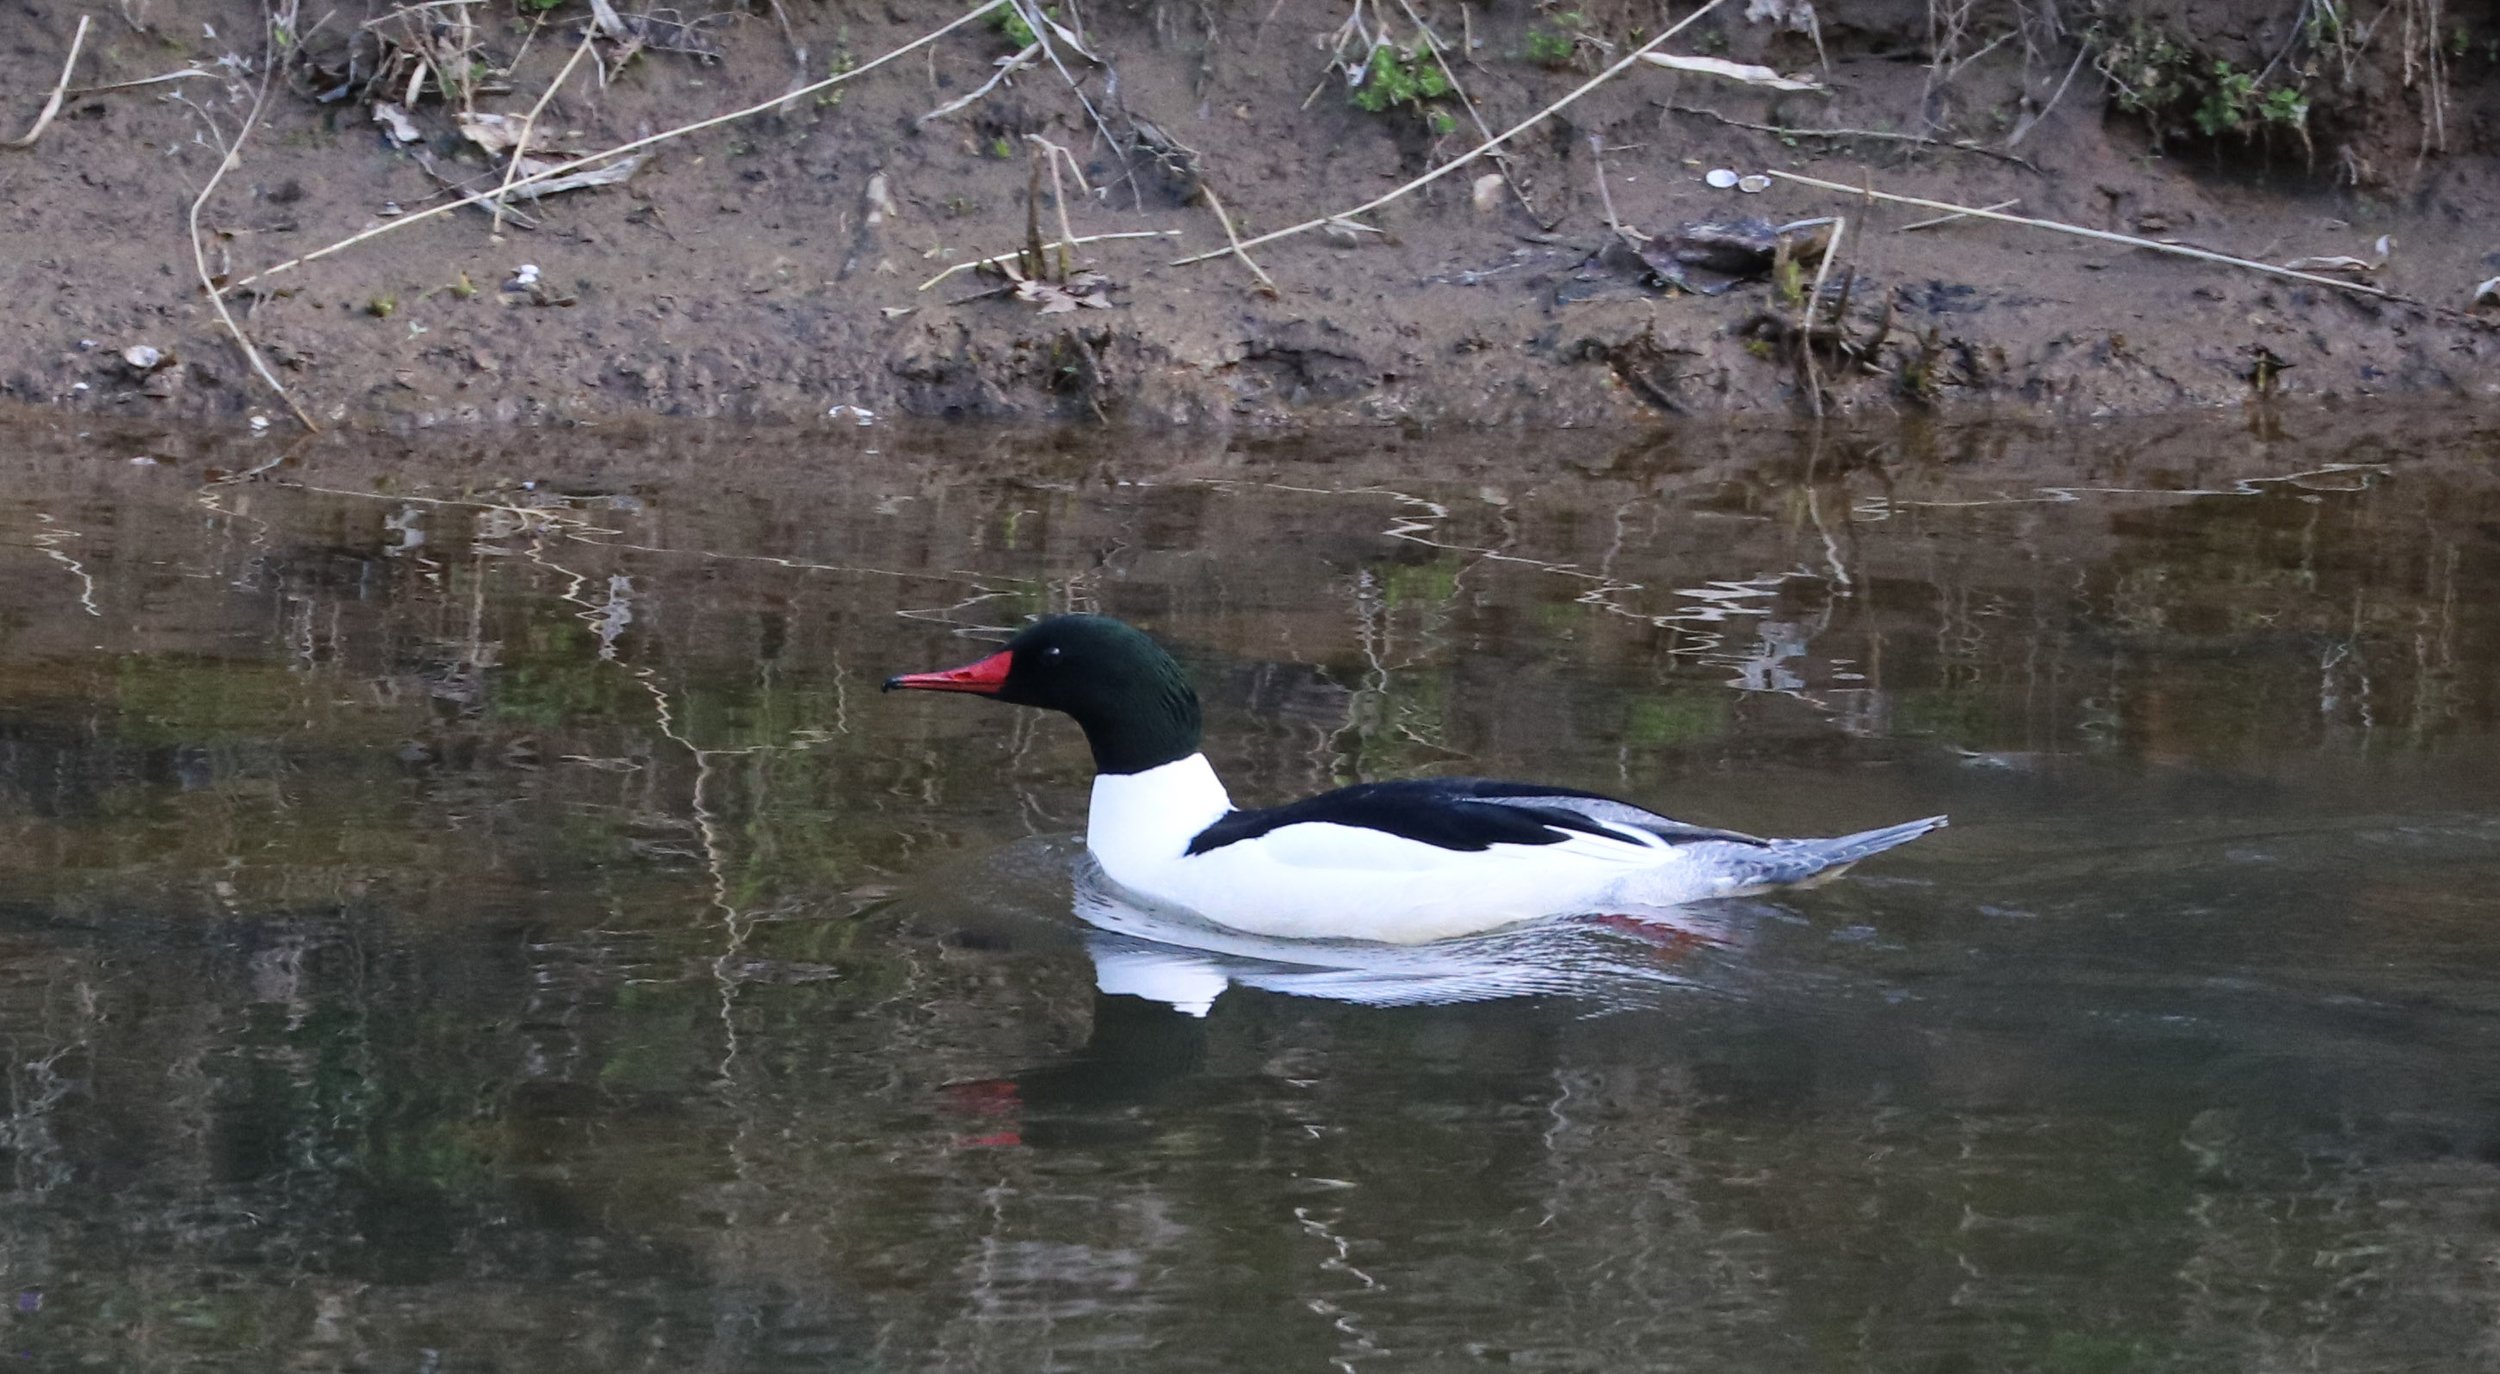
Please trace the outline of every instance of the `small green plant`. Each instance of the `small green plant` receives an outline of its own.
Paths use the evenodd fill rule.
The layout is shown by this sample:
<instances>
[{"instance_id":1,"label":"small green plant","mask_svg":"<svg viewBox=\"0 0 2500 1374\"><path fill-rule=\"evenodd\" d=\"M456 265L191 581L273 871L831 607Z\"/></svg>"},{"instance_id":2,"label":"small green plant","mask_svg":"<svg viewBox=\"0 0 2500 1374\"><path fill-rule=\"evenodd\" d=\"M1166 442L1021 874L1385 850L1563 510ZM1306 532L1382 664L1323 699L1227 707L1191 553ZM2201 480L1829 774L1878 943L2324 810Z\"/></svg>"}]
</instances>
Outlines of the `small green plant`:
<instances>
[{"instance_id":1,"label":"small green plant","mask_svg":"<svg viewBox=\"0 0 2500 1374\"><path fill-rule=\"evenodd\" d=\"M2123 38L2103 41L2099 65L2114 87L2119 108L2152 119L2165 113L2185 97L2190 63L2188 54L2162 33L2149 29L2138 19Z\"/></svg>"},{"instance_id":2,"label":"small green plant","mask_svg":"<svg viewBox=\"0 0 2500 1374\"><path fill-rule=\"evenodd\" d=\"M994 12L990 22L1000 35L1018 51L1034 45L1039 37L1018 7L1011 5ZM1053 7L1041 11L1047 18L1056 20L1058 11Z\"/></svg>"},{"instance_id":3,"label":"small green plant","mask_svg":"<svg viewBox=\"0 0 2500 1374\"><path fill-rule=\"evenodd\" d=\"M1523 55L1527 61L1550 68L1560 68L1572 65L1579 53L1580 40L1576 31L1585 28L1589 23L1587 15L1574 11L1552 16L1550 21L1533 22L1526 35Z\"/></svg>"},{"instance_id":4,"label":"small green plant","mask_svg":"<svg viewBox=\"0 0 2500 1374\"><path fill-rule=\"evenodd\" d=\"M2138 21L2117 38L2096 31L2091 40L2100 48L2098 67L2111 84L2116 106L2143 119L2158 149L2166 135L2194 132L2208 139L2256 140L2275 130L2289 131L2307 144L2310 102L2302 86L2302 69L2292 65L2286 84L2266 85L2261 73L2239 69L2225 59L2205 61L2166 33ZM2318 9L2331 15L2331 5Z\"/></svg>"},{"instance_id":5,"label":"small green plant","mask_svg":"<svg viewBox=\"0 0 2500 1374\"><path fill-rule=\"evenodd\" d=\"M1351 100L1357 107L1372 113L1385 113L1400 105L1413 105L1421 112L1426 101L1450 94L1452 85L1428 51L1413 52L1385 43L1373 49L1362 80L1354 88Z\"/></svg>"},{"instance_id":6,"label":"small green plant","mask_svg":"<svg viewBox=\"0 0 2500 1374\"><path fill-rule=\"evenodd\" d=\"M857 60L850 47L848 30L846 25L837 35L835 55L829 64L827 74L828 78L844 76L857 69ZM830 109L839 106L845 95L844 88L837 86L817 93L815 100L817 107Z\"/></svg>"},{"instance_id":7,"label":"small green plant","mask_svg":"<svg viewBox=\"0 0 2500 1374\"><path fill-rule=\"evenodd\" d=\"M2250 124L2259 97L2257 74L2236 70L2229 61L2217 60L2212 65L2212 81L2194 112L2193 119L2198 128L2209 137L2244 131Z\"/></svg>"},{"instance_id":8,"label":"small green plant","mask_svg":"<svg viewBox=\"0 0 2500 1374\"><path fill-rule=\"evenodd\" d=\"M388 319L398 308L398 298L392 294L382 294L370 298L365 304L364 309L366 313L377 319Z\"/></svg>"},{"instance_id":9,"label":"small green plant","mask_svg":"<svg viewBox=\"0 0 2500 1374\"><path fill-rule=\"evenodd\" d=\"M1783 251L1775 261L1774 282L1776 294L1783 304L1792 307L1802 304L1807 287L1807 277L1802 265L1797 259Z\"/></svg>"},{"instance_id":10,"label":"small green plant","mask_svg":"<svg viewBox=\"0 0 2500 1374\"><path fill-rule=\"evenodd\" d=\"M2298 89L2291 87L2278 87L2261 94L2258 103L2258 116L2267 123L2296 128L2305 126L2309 109L2309 102Z\"/></svg>"}]
</instances>

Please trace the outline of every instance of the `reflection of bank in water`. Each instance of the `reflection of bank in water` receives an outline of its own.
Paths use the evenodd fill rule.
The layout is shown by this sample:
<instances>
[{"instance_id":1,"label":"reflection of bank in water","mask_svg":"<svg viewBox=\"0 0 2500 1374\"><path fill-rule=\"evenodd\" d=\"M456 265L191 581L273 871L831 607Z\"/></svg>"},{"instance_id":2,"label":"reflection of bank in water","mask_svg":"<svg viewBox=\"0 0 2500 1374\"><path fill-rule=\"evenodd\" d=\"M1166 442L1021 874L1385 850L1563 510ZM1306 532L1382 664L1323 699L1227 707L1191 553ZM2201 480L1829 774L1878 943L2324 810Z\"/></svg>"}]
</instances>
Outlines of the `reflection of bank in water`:
<instances>
[{"instance_id":1,"label":"reflection of bank in water","mask_svg":"<svg viewBox=\"0 0 2500 1374\"><path fill-rule=\"evenodd\" d=\"M1692 986L1674 967L1696 949L1730 943L1730 923L1689 907L1625 913L1608 917L1542 922L1422 945L1266 938L1144 908L1115 893L1090 861L1079 863L1073 911L1089 928L1084 937L1102 994L1143 998L1201 1018L1230 986L1373 1006L1449 1004L1533 995L1567 996L1609 1007L1643 1002L1664 989Z\"/></svg>"}]
</instances>

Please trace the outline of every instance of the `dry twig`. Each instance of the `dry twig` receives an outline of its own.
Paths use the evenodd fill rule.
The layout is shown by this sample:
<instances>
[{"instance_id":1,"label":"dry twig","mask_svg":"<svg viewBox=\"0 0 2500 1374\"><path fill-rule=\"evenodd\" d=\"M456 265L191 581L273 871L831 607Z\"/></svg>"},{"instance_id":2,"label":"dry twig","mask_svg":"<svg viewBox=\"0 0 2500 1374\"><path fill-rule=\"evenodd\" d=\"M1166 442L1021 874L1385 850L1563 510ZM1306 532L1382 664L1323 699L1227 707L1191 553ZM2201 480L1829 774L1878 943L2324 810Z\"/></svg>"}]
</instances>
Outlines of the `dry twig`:
<instances>
[{"instance_id":1,"label":"dry twig","mask_svg":"<svg viewBox=\"0 0 2500 1374\"><path fill-rule=\"evenodd\" d=\"M1182 230L1165 230L1116 232L1086 236L1040 245L1044 251L1063 251L1070 247L1102 241L1170 237L1181 237ZM925 291L959 273L1015 261L1029 250L1021 249L952 265L919 285L915 291Z\"/></svg>"},{"instance_id":2,"label":"dry twig","mask_svg":"<svg viewBox=\"0 0 2500 1374\"><path fill-rule=\"evenodd\" d=\"M226 285L226 293L382 236L470 205L479 204L634 151L774 110L791 99L834 87L920 49L1010 3L1006 0L987 0L954 20L857 67L772 99L626 142L609 149L568 160L517 179L498 191L481 192L387 221L296 258L285 261Z\"/></svg>"},{"instance_id":3,"label":"dry twig","mask_svg":"<svg viewBox=\"0 0 2500 1374\"><path fill-rule=\"evenodd\" d=\"M1494 134L1443 52L1444 44L1432 31L1408 0L1399 0L1400 6L1425 40L1424 46L1444 76L1482 138L1490 139ZM1516 199L1532 218L1541 218L1527 196L1504 153L1496 151L1488 155Z\"/></svg>"},{"instance_id":4,"label":"dry twig","mask_svg":"<svg viewBox=\"0 0 2500 1374\"><path fill-rule=\"evenodd\" d=\"M1940 226L1969 218L1970 214L1959 211L1899 225L1894 231L1903 233ZM1983 207L1988 212L2004 211L2020 204L2021 198L2013 198Z\"/></svg>"},{"instance_id":5,"label":"dry twig","mask_svg":"<svg viewBox=\"0 0 2500 1374\"><path fill-rule=\"evenodd\" d=\"M1620 221L1607 183L1604 162L1605 142L1602 134L1591 134L1588 140L1593 156L1596 184L1609 228L1620 239L1636 248L1642 237L1629 229Z\"/></svg>"},{"instance_id":6,"label":"dry twig","mask_svg":"<svg viewBox=\"0 0 2500 1374\"><path fill-rule=\"evenodd\" d=\"M20 138L0 141L0 147L30 149L55 117L60 109L91 22L87 16L81 15L60 77L29 131Z\"/></svg>"},{"instance_id":7,"label":"dry twig","mask_svg":"<svg viewBox=\"0 0 2500 1374\"><path fill-rule=\"evenodd\" d=\"M1800 309L1798 339L1813 416L1820 421L1824 413L1819 376L1813 357L1814 316L1820 304L1823 290L1833 260L1846 232L1847 224L1845 217L1835 217L1831 235L1827 240L1812 283L1805 296Z\"/></svg>"},{"instance_id":8,"label":"dry twig","mask_svg":"<svg viewBox=\"0 0 2500 1374\"><path fill-rule=\"evenodd\" d=\"M513 184L519 175L539 116L570 77L578 63L592 51L594 35L585 33L579 45L525 116L520 130L508 154L509 159L499 192L494 201L491 233L500 235Z\"/></svg>"},{"instance_id":9,"label":"dry twig","mask_svg":"<svg viewBox=\"0 0 2500 1374\"><path fill-rule=\"evenodd\" d=\"M82 96L107 93L189 79L217 79L221 73L195 66L179 69L154 76L92 86L73 88L65 93L70 96Z\"/></svg>"},{"instance_id":10,"label":"dry twig","mask_svg":"<svg viewBox=\"0 0 2500 1374\"><path fill-rule=\"evenodd\" d=\"M202 210L226 174L239 165L242 146L263 115L277 64L274 35L265 51L260 85L252 105L232 143L222 146L220 161L190 205L187 216L188 233L199 280L221 324L233 338L256 374L279 397L307 431L318 433L320 428L291 396L233 316L209 269L201 222ZM274 11L265 21L274 27L281 20ZM286 23L292 28L292 5Z\"/></svg>"},{"instance_id":11,"label":"dry twig","mask_svg":"<svg viewBox=\"0 0 2500 1374\"><path fill-rule=\"evenodd\" d=\"M1233 253L1257 279L1264 294L1271 299L1281 295L1272 278L1244 251L1234 225L1213 189L1201 180L1199 190L1218 219Z\"/></svg>"},{"instance_id":12,"label":"dry twig","mask_svg":"<svg viewBox=\"0 0 2500 1374\"><path fill-rule=\"evenodd\" d=\"M1188 265L1298 235L1333 223L1346 222L1350 216L1371 212L1471 164L1529 130L1636 63L1642 54L1657 48L1727 1L1709 0L1701 8L1531 116L1466 153L1363 204L1247 240L1231 248L1215 250L1173 261L1172 266Z\"/></svg>"},{"instance_id":13,"label":"dry twig","mask_svg":"<svg viewBox=\"0 0 2500 1374\"><path fill-rule=\"evenodd\" d=\"M1671 112L1705 117L1725 125L1784 137L1810 137L1835 140L1869 140L1899 142L1945 150L1967 152L1998 159L2038 172L2038 167L2022 157L1965 140L1949 141L1918 134L1850 128L1813 128L1769 125L1734 119L1704 108L1670 104Z\"/></svg>"},{"instance_id":14,"label":"dry twig","mask_svg":"<svg viewBox=\"0 0 2500 1374\"><path fill-rule=\"evenodd\" d=\"M1043 50L1037 41L1009 57L999 60L995 73L978 88L918 117L914 126L922 125L972 105L1008 79L1015 72L1032 62Z\"/></svg>"},{"instance_id":15,"label":"dry twig","mask_svg":"<svg viewBox=\"0 0 2500 1374\"><path fill-rule=\"evenodd\" d=\"M2403 299L2383 289L2365 284L2278 267L2270 264L2183 245L1970 206L1879 191L1773 169L1765 169L1774 178L1832 192L1924 208L2201 260L2389 300Z\"/></svg>"}]
</instances>

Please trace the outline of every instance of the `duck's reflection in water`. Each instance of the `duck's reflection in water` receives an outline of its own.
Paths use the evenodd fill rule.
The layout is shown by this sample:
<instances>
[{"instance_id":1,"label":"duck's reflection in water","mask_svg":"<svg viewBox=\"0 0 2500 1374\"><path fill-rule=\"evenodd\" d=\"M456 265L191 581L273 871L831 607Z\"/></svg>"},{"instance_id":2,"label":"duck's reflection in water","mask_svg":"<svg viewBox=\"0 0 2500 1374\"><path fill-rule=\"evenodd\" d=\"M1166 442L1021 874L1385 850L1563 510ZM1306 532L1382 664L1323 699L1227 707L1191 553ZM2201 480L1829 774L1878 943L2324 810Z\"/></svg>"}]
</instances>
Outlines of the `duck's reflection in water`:
<instances>
[{"instance_id":1,"label":"duck's reflection in water","mask_svg":"<svg viewBox=\"0 0 2500 1374\"><path fill-rule=\"evenodd\" d=\"M1186 1099L1201 1089L1210 1011L1232 987L1375 1007L1415 1007L1529 997L1565 997L1596 1012L1654 1004L1704 985L1695 975L1711 953L1732 944L1738 925L1729 912L1682 908L1543 921L1480 935L1414 946L1280 939L1245 934L1134 903L1080 858L1072 907L1096 975L1093 1020L1087 1044L1065 1057L1006 1077L948 1084L955 1112L982 1120L986 1128L963 1137L964 1145L1053 1147L1131 1137L1150 1130L1133 1109Z\"/></svg>"},{"instance_id":2,"label":"duck's reflection in water","mask_svg":"<svg viewBox=\"0 0 2500 1374\"><path fill-rule=\"evenodd\" d=\"M1691 984L1676 968L1691 954L1728 943L1730 926L1703 909L1678 908L1541 921L1479 935L1418 945L1279 939L1242 933L1132 903L1089 865L1079 865L1074 903L1101 994L1146 999L1192 1017L1206 1017L1219 995L1236 985L1275 993L1373 1006L1450 1004L1537 995L1566 996L1604 1006L1649 1000L1659 990Z\"/></svg>"}]
</instances>

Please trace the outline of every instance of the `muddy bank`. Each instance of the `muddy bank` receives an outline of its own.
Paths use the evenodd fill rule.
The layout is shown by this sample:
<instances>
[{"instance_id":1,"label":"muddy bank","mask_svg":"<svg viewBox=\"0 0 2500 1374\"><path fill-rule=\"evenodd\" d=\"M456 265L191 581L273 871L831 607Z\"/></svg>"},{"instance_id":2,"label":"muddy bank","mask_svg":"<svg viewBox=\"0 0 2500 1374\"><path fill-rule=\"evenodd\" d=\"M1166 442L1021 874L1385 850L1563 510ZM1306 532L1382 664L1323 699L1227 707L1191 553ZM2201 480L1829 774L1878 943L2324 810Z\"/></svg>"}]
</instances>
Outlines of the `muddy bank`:
<instances>
[{"instance_id":1,"label":"muddy bank","mask_svg":"<svg viewBox=\"0 0 2500 1374\"><path fill-rule=\"evenodd\" d=\"M0 154L0 397L97 413L293 422L211 311L185 230L193 202L270 81L261 116L199 216L207 268L285 391L317 421L417 425L670 415L805 418L847 405L879 413L1264 427L1353 423L1614 424L1677 413L2145 413L2271 397L2291 406L2391 395L2500 395L2500 333L2469 312L2474 285L2500 272L2500 26L2406 0L2325 31L2257 0L2112 0L2063 15L1979 3L1941 30L1908 4L1722 4L1664 51L1767 66L1822 89L1795 90L1636 65L1509 145L1506 184L1474 166L1360 217L1257 249L1270 291L1236 258L1172 265L1225 244L1216 204L1246 238L1364 203L1443 162L1552 103L1660 31L1661 6L1417 6L1446 46L1446 72L1408 15L1322 2L1066 5L1055 35L982 18L873 71L866 69L961 12L891 5L773 5L678 29L603 5L350 6L265 55L259 4L134 2L90 31L62 112L30 149ZM275 274L268 269L503 178L491 131L538 111L531 144L548 155L604 149L848 72L858 76L747 119L660 143L620 182L515 203L527 223L462 208ZM1708 184L1715 169L1783 171L2281 263L2350 257L2382 296L1970 219L1913 230L1935 212L1779 182L1756 194ZM1688 224L1846 218L1807 329L1820 229L1779 240L1719 295L1666 289L1657 272ZM12 137L57 79L79 11L47 0L14 0L0 50ZM1042 142L1065 147L1066 224L1086 243L1065 285L946 270L1061 232ZM1046 51L984 93L983 83L1047 36ZM84 89L183 71L204 74L118 90Z\"/></svg>"}]
</instances>

